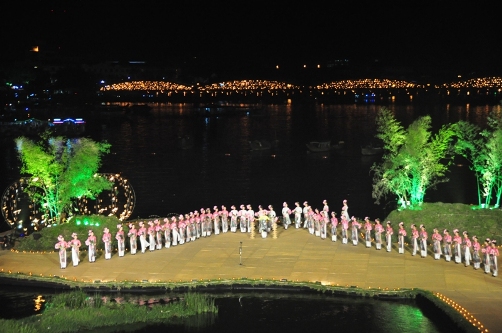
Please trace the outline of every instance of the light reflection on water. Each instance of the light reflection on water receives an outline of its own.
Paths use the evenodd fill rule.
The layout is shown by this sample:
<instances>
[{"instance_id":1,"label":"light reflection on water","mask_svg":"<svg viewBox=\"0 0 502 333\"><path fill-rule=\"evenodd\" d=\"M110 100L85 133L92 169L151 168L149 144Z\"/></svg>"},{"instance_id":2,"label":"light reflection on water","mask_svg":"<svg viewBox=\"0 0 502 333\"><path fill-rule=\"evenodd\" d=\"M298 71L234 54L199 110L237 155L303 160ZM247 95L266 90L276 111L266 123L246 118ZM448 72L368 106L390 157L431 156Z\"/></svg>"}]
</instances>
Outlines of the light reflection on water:
<instances>
[{"instance_id":1,"label":"light reflection on water","mask_svg":"<svg viewBox=\"0 0 502 333\"><path fill-rule=\"evenodd\" d=\"M213 294L218 310L218 315L201 315L191 318L187 321L180 320L170 324L145 325L140 323L126 326L93 330L93 332L141 332L164 331L189 332L265 332L290 331L294 332L315 330L320 331L373 332L403 332L412 333L459 332L450 321L436 314L423 311L414 300L400 300L390 301L356 297L341 297L317 294L257 292ZM30 292L0 290L0 299L3 305L1 317L7 319L25 317L39 313L33 309L36 304L36 293ZM109 298L119 297L123 300L154 299L165 299L167 295L142 295L121 293L117 295L111 294L105 296ZM48 303L51 294L43 296ZM174 299L174 294L168 296Z\"/></svg>"},{"instance_id":2,"label":"light reflection on water","mask_svg":"<svg viewBox=\"0 0 502 333\"><path fill-rule=\"evenodd\" d=\"M86 118L86 135L96 140L105 140L112 144L111 153L104 157L101 172L119 173L131 183L138 199L132 217L163 216L172 212L183 213L216 205L251 204L255 207L272 204L278 212L283 202L309 201L313 208L321 208L323 199L327 199L331 209L340 212L342 199L348 199L351 215L383 218L395 207L393 201L375 205L372 196L372 179L368 169L379 160L379 156L361 156L360 147L374 140L376 132L374 118L380 106L372 104L333 105L315 104L253 105L259 112L255 114L206 118L194 115L197 107L191 104L160 104L152 104L153 110L147 115L131 114L121 117ZM473 106L393 104L388 106L405 127L419 116L431 114L435 130L447 122L466 120L485 126L486 117L492 106ZM477 201L475 179L466 162L459 166L452 166L449 176L452 181L437 186L437 190L428 190L425 199L429 201L472 203ZM18 163L12 139L3 137L1 151L3 158L0 170L3 175L0 185L4 189L18 177ZM344 150L327 153L309 153L305 144L312 140L330 140L334 143L345 142ZM264 139L278 143L270 151L250 151L249 140ZM193 137L194 145L192 149L177 148L178 138L185 135Z\"/></svg>"}]
</instances>

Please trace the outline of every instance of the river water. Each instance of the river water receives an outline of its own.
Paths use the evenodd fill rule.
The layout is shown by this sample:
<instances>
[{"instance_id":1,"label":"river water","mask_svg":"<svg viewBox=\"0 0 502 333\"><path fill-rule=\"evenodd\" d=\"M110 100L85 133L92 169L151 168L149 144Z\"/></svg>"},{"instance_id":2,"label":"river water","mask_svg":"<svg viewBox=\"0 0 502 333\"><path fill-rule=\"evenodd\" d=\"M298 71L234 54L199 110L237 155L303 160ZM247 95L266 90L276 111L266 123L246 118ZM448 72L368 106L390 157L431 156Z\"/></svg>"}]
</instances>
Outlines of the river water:
<instances>
[{"instance_id":1,"label":"river water","mask_svg":"<svg viewBox=\"0 0 502 333\"><path fill-rule=\"evenodd\" d=\"M359 217L384 218L396 205L391 199L376 206L372 197L372 177L369 171L372 164L379 161L380 156L362 156L360 147L375 141L375 116L381 106L373 104L340 104L292 103L263 105L259 104L241 105L239 109L250 111L218 116L200 116L198 106L191 104L155 103L150 112L96 116L81 109L78 115L87 121L85 136L111 143L111 153L104 157L101 172L119 173L130 182L135 191L136 203L131 218L145 218L152 215L164 216L170 213L183 213L213 206L251 204L256 211L258 205L273 205L279 213L284 200L292 207L295 201L308 201L313 208L322 208L322 200L327 199L330 209L339 212L344 199L348 200L349 214ZM432 115L434 131L446 123L467 120L484 127L489 110L501 106L483 105L437 105L408 103L387 105L405 127L418 117L427 114ZM475 178L465 161L459 160L451 169L449 182L427 191L425 201L477 203ZM17 179L19 167L13 137L1 137L1 143L0 188L5 188ZM310 153L305 144L316 140L330 140L333 144L344 141L344 148L328 153ZM272 143L271 150L251 151L249 141L266 140ZM180 150L178 137L190 136L193 148Z\"/></svg>"},{"instance_id":2,"label":"river water","mask_svg":"<svg viewBox=\"0 0 502 333\"><path fill-rule=\"evenodd\" d=\"M156 331L197 332L203 333L222 332L248 332L307 331L314 328L321 331L333 330L355 332L398 332L415 333L458 332L458 328L447 318L436 311L430 309L418 300L407 299L395 300L379 300L370 298L326 295L311 293L256 292L249 291L247 292L225 292L213 295L218 311L218 315L200 315L185 321L174 320L169 324L160 324L150 325L138 324L93 330L94 333L105 332L134 332L139 333ZM32 315L40 314L54 293L48 290L24 289L16 290L0 288L0 299L2 306L1 319L19 319ZM109 299L118 298L132 300L164 299L168 297L183 297L183 295L123 294L100 294Z\"/></svg>"}]
</instances>

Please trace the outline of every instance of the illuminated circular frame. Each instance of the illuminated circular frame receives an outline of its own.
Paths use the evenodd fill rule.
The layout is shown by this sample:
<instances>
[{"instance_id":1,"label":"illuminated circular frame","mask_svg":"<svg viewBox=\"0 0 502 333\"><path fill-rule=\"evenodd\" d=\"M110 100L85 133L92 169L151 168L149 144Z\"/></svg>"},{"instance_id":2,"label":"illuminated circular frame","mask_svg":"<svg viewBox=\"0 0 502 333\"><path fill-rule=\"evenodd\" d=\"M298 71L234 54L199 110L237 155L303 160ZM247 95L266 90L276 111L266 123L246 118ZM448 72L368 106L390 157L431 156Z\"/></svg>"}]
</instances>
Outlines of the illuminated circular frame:
<instances>
[{"instance_id":1,"label":"illuminated circular frame","mask_svg":"<svg viewBox=\"0 0 502 333\"><path fill-rule=\"evenodd\" d=\"M113 185L112 190L104 190L94 199L84 198L75 199L76 213L82 215L88 215L95 214L107 216L115 216L122 221L127 220L132 214L136 204L136 196L133 188L129 181L123 178L120 174L104 173L98 173L99 176L107 178ZM34 227L36 230L39 225L46 224L40 204L35 204L33 200L24 188L30 186L34 192L38 189L30 181L30 177L21 177L19 180L15 181L3 191L0 205L3 217L10 227L27 228L27 221L23 221L22 217L27 214L29 221L29 227Z\"/></svg>"}]
</instances>

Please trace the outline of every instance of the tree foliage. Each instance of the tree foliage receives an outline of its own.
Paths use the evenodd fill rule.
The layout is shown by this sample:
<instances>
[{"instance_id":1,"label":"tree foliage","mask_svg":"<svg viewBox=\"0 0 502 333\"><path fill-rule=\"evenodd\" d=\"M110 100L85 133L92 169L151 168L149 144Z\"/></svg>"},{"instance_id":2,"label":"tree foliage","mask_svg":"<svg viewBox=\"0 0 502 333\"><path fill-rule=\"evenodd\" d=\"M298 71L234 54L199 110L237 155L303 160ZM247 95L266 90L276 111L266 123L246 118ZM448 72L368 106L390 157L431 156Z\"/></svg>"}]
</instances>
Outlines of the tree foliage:
<instances>
[{"instance_id":1,"label":"tree foliage","mask_svg":"<svg viewBox=\"0 0 502 333\"><path fill-rule=\"evenodd\" d=\"M381 199L391 194L396 196L398 204L405 207L408 203L412 206L420 206L423 202L426 190L434 187L439 183L447 181L445 176L452 157L450 143L454 134L453 126L446 125L439 129L438 134L432 135L431 126L432 121L430 116L424 116L417 119L406 129L397 121L390 110L383 108L379 110L376 120L377 128L377 138L382 139L384 146L384 154L381 162L372 166L373 178L373 190L372 195L378 204Z\"/></svg>"},{"instance_id":2,"label":"tree foliage","mask_svg":"<svg viewBox=\"0 0 502 333\"><path fill-rule=\"evenodd\" d=\"M481 130L481 128L466 121L457 122L456 133L457 140L455 146L456 153L466 158L471 164L471 168L474 172L478 183L478 197L479 205L484 205L489 208L492 203L493 196L495 196L495 206L500 208L500 202L502 195L502 115L494 108L490 113L487 119L487 129Z\"/></svg>"},{"instance_id":3,"label":"tree foliage","mask_svg":"<svg viewBox=\"0 0 502 333\"><path fill-rule=\"evenodd\" d=\"M30 176L30 185L25 189L33 200L40 205L45 213L45 217L54 221L72 213L73 199L85 197L92 199L103 190L111 189L112 185L107 179L97 175L98 168L100 167L102 155L109 152L110 145L106 143L99 143L87 138L68 139L63 137L52 137L44 136L40 142L35 142L25 137L20 137L16 139L17 148L22 165L21 174Z\"/></svg>"}]
</instances>

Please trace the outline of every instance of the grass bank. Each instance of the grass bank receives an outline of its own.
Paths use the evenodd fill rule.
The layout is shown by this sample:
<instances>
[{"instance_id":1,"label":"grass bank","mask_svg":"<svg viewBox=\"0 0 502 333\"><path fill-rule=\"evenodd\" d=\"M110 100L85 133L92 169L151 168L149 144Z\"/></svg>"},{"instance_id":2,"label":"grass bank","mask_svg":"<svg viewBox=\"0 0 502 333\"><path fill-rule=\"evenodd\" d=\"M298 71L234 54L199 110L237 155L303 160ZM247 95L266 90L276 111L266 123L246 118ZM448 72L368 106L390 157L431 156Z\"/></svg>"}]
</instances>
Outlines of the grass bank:
<instances>
[{"instance_id":1,"label":"grass bank","mask_svg":"<svg viewBox=\"0 0 502 333\"><path fill-rule=\"evenodd\" d=\"M419 224L424 224L430 236L434 228L437 228L442 235L444 229L448 229L453 236L452 229L458 229L460 232L467 231L470 237L476 235L481 243L486 238L495 239L499 242L502 241L502 209L480 209L475 206L455 203L438 203L424 203L420 208L415 210L409 209L392 211L385 220L383 224L387 221L391 221L396 232L399 222L404 222L405 227L409 232L411 224L416 224L418 229ZM410 236L410 231L407 235Z\"/></svg>"},{"instance_id":2,"label":"grass bank","mask_svg":"<svg viewBox=\"0 0 502 333\"><path fill-rule=\"evenodd\" d=\"M214 314L218 312L214 299L205 295L192 293L186 293L182 298L162 304L140 304L126 300L119 303L108 301L97 293L91 296L80 290L55 295L51 298L42 314L21 319L13 320L0 320L0 328L3 333L34 333L49 330L53 333L74 332L82 332L98 328L113 327L139 323L152 324L168 321L174 319L186 319L199 314L208 313Z\"/></svg>"}]
</instances>

